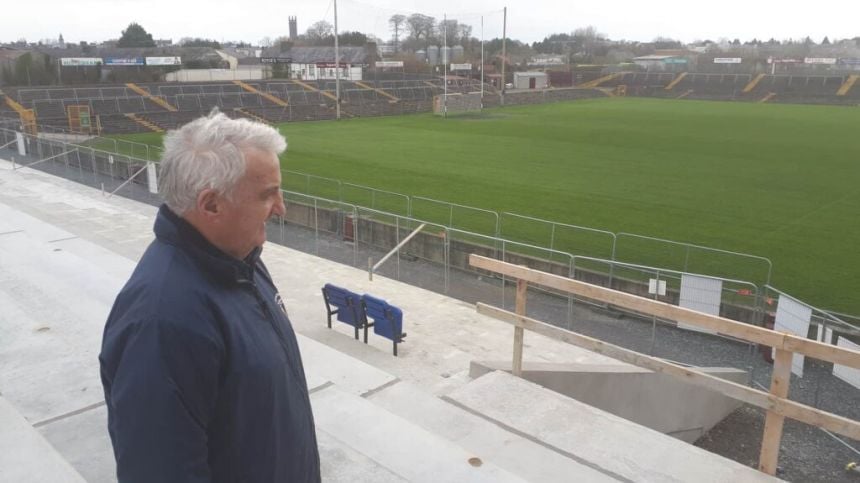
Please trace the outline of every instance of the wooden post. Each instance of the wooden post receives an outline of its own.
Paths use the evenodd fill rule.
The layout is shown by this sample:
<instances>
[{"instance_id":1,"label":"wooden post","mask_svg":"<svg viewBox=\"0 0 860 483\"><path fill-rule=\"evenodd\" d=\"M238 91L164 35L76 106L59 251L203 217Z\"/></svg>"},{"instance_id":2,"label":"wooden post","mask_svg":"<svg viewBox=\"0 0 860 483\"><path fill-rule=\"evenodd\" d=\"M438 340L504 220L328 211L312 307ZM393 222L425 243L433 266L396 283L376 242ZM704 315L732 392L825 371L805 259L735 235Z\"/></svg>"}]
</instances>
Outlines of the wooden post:
<instances>
[{"instance_id":1,"label":"wooden post","mask_svg":"<svg viewBox=\"0 0 860 483\"><path fill-rule=\"evenodd\" d=\"M760 457L759 470L770 475L775 475L784 423L784 416L772 411L768 411L766 418L763 434ZM780 398L786 398L789 390L793 352L776 348L775 353L770 394Z\"/></svg>"},{"instance_id":2,"label":"wooden post","mask_svg":"<svg viewBox=\"0 0 860 483\"><path fill-rule=\"evenodd\" d=\"M518 377L522 377L522 361L524 337L524 329L521 327L515 327L514 332L513 362L512 365L512 374ZM519 315L525 315L526 310L527 288L528 284L526 280L518 279L517 284L516 298L515 313Z\"/></svg>"}]
</instances>

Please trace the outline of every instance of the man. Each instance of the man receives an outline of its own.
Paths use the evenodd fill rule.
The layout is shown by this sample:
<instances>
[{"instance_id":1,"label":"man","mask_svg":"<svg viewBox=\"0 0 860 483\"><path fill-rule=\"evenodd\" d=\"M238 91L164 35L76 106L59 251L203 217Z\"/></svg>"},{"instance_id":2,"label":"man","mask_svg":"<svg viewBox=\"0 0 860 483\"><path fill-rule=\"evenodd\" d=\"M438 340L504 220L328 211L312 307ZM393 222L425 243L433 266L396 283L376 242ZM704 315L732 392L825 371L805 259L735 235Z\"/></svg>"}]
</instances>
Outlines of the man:
<instances>
[{"instance_id":1,"label":"man","mask_svg":"<svg viewBox=\"0 0 860 483\"><path fill-rule=\"evenodd\" d=\"M320 480L319 456L307 386L296 338L276 288L259 256L266 237L265 222L271 215L284 215L278 154L286 149L286 140L273 128L246 120L233 120L215 112L167 134L160 175L165 204L159 209L154 228L156 239L147 249L131 277L118 296L106 324L100 358L109 427L120 482L300 482Z\"/></svg>"}]
</instances>

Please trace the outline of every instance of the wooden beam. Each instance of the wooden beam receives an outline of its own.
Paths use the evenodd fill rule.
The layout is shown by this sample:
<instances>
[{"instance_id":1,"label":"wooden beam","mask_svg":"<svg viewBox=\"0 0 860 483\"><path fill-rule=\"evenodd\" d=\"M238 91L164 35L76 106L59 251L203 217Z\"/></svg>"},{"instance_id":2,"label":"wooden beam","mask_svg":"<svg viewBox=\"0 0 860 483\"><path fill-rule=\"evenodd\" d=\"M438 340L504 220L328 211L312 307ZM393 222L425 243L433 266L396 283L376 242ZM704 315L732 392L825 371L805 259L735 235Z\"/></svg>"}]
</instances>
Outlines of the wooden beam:
<instances>
[{"instance_id":1,"label":"wooden beam","mask_svg":"<svg viewBox=\"0 0 860 483\"><path fill-rule=\"evenodd\" d=\"M775 475L777 466L780 446L783 430L785 416L774 410L768 410L766 417L760 453L759 470L771 475ZM785 399L788 395L790 382L792 358L793 354L789 351L777 349L775 354L770 393L778 398Z\"/></svg>"},{"instance_id":2,"label":"wooden beam","mask_svg":"<svg viewBox=\"0 0 860 483\"><path fill-rule=\"evenodd\" d=\"M814 426L821 427L854 439L860 439L860 423L844 417L829 413L780 397L669 362L617 346L586 336L560 328L520 315L481 303L477 303L477 312L554 339L562 341L628 363L677 378L699 387L717 392L741 401Z\"/></svg>"},{"instance_id":3,"label":"wooden beam","mask_svg":"<svg viewBox=\"0 0 860 483\"><path fill-rule=\"evenodd\" d=\"M525 280L531 283L613 305L645 314L708 329L715 332L751 342L789 351L799 352L814 358L860 369L860 352L802 338L793 335L751 325L654 300L590 284L576 280L473 254L468 259L473 267L504 275L511 278Z\"/></svg>"},{"instance_id":4,"label":"wooden beam","mask_svg":"<svg viewBox=\"0 0 860 483\"><path fill-rule=\"evenodd\" d=\"M515 377L522 377L522 365L524 337L524 328L515 325L514 330L514 340L513 353L512 372ZM528 283L523 280L518 280L517 283L515 311L519 315L525 315L526 311L527 291Z\"/></svg>"}]
</instances>

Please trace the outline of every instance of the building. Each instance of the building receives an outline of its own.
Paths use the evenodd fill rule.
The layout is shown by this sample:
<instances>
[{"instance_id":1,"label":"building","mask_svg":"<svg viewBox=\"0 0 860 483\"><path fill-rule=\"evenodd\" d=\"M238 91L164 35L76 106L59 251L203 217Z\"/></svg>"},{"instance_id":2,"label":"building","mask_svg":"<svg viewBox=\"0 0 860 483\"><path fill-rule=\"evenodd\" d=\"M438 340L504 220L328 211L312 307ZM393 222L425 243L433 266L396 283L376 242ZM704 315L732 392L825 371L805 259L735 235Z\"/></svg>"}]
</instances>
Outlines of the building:
<instances>
[{"instance_id":1,"label":"building","mask_svg":"<svg viewBox=\"0 0 860 483\"><path fill-rule=\"evenodd\" d=\"M544 89L548 87L548 75L543 72L514 72L514 89Z\"/></svg>"},{"instance_id":2,"label":"building","mask_svg":"<svg viewBox=\"0 0 860 483\"><path fill-rule=\"evenodd\" d=\"M632 62L648 71L658 71L675 72L687 70L687 66L688 62L686 58L672 55L648 55L634 58Z\"/></svg>"},{"instance_id":3,"label":"building","mask_svg":"<svg viewBox=\"0 0 860 483\"><path fill-rule=\"evenodd\" d=\"M288 70L288 76L291 78L307 80L334 80L336 76L336 70L335 51L334 47L295 47L283 52L276 49L268 49L262 53L261 61L275 65L284 64ZM369 66L376 58L376 54L365 47L344 46L339 48L340 66L341 71L340 78L347 80L362 80L363 68Z\"/></svg>"}]
</instances>

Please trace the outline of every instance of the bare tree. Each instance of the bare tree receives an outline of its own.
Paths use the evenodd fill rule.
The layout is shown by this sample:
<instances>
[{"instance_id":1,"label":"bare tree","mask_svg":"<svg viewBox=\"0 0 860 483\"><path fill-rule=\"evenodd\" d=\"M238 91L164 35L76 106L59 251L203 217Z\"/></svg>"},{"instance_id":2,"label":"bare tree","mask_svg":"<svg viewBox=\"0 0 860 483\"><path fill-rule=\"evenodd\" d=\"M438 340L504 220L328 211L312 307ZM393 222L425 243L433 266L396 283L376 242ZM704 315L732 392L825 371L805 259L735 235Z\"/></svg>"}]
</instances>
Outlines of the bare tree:
<instances>
[{"instance_id":1,"label":"bare tree","mask_svg":"<svg viewBox=\"0 0 860 483\"><path fill-rule=\"evenodd\" d=\"M399 50L399 38L400 32L403 28L404 24L407 20L407 16L400 14L395 14L390 17L389 22L392 31L394 35L394 50L396 54Z\"/></svg>"},{"instance_id":2,"label":"bare tree","mask_svg":"<svg viewBox=\"0 0 860 483\"><path fill-rule=\"evenodd\" d=\"M413 14L407 17L407 29L410 33L410 37L414 40L425 39L425 40L430 38L433 32L436 21L434 17L427 16L422 14Z\"/></svg>"},{"instance_id":3,"label":"bare tree","mask_svg":"<svg viewBox=\"0 0 860 483\"><path fill-rule=\"evenodd\" d=\"M459 31L459 22L455 19L447 19L440 22L437 28L439 39L445 38L447 45L452 46L456 44L457 42Z\"/></svg>"},{"instance_id":4,"label":"bare tree","mask_svg":"<svg viewBox=\"0 0 860 483\"><path fill-rule=\"evenodd\" d=\"M322 20L316 22L310 26L307 30L305 34L310 41L316 41L324 39L332 35L333 29L333 25L326 21Z\"/></svg>"},{"instance_id":5,"label":"bare tree","mask_svg":"<svg viewBox=\"0 0 860 483\"><path fill-rule=\"evenodd\" d=\"M466 43L470 40L472 36L472 32L473 28L469 25L460 23L458 27L459 31L458 32L458 36L461 43Z\"/></svg>"}]
</instances>

